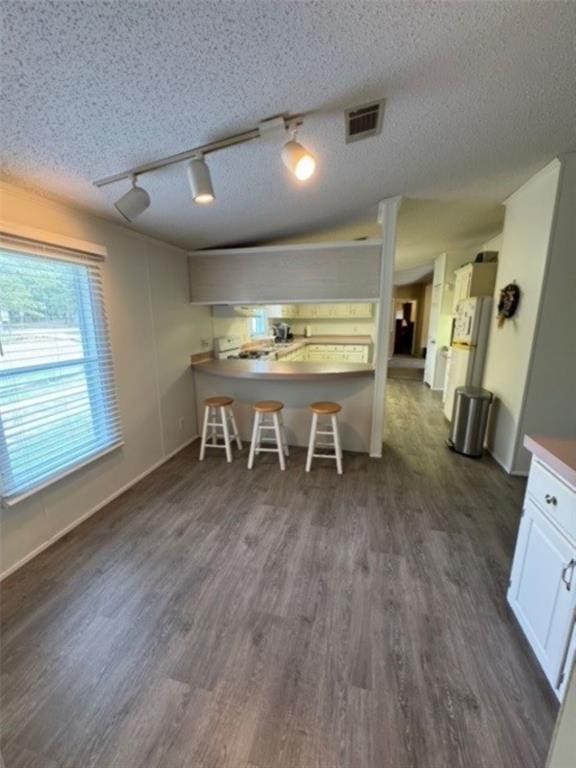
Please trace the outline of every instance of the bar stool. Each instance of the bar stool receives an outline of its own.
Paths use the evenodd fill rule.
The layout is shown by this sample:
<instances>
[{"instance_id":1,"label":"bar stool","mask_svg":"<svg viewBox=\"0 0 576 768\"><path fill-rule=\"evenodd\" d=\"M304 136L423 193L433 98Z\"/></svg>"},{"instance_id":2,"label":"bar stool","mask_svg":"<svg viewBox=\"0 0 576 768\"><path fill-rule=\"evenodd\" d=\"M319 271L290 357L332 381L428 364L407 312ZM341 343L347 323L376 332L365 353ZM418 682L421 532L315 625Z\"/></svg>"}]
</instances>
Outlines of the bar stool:
<instances>
[{"instance_id":1,"label":"bar stool","mask_svg":"<svg viewBox=\"0 0 576 768\"><path fill-rule=\"evenodd\" d=\"M204 399L204 414L201 445L199 460L203 462L206 448L225 448L228 463L232 461L231 436L235 439L238 449L242 449L242 443L238 431L232 405L234 401L232 397L221 396ZM217 442L221 436L224 443ZM210 435L207 434L209 426L211 428Z\"/></svg>"},{"instance_id":2,"label":"bar stool","mask_svg":"<svg viewBox=\"0 0 576 768\"><path fill-rule=\"evenodd\" d=\"M254 419L251 444L247 468L252 470L255 455L264 452L273 452L278 454L281 471L285 470L285 456L289 456L289 452L282 415L283 403L278 401L261 401L254 404ZM264 439L266 443L273 443L272 447L262 447L262 431L272 431L275 435ZM265 422L267 416L272 420Z\"/></svg>"},{"instance_id":3,"label":"bar stool","mask_svg":"<svg viewBox=\"0 0 576 768\"><path fill-rule=\"evenodd\" d=\"M343 474L342 463L342 452L338 424L336 415L341 411L341 407L338 403L332 402L316 402L309 405L313 413L306 465L306 472L310 472L313 457L322 458L330 458L336 460L337 470L337 474ZM318 419L325 416L330 417L331 429L318 429ZM327 448L334 448L335 453L314 453L316 447ZM333 441L326 440L325 442L316 443L316 435L324 435L332 437Z\"/></svg>"}]
</instances>

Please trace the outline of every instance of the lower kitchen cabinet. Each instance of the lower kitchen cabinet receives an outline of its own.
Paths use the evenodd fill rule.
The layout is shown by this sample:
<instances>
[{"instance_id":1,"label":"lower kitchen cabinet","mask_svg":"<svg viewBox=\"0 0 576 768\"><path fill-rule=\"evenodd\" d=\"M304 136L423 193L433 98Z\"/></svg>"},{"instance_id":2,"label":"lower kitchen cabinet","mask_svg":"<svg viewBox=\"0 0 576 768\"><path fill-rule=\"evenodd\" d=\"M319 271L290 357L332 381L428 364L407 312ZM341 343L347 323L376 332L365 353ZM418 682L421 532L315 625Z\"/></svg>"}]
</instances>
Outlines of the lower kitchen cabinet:
<instances>
[{"instance_id":1,"label":"lower kitchen cabinet","mask_svg":"<svg viewBox=\"0 0 576 768\"><path fill-rule=\"evenodd\" d=\"M508 592L508 601L518 620L556 695L561 699L574 657L576 642L576 542L569 531L558 521L563 519L554 513L560 497L572 506L571 512L576 516L576 493L537 459L533 459L531 472L538 475L538 488L544 480L547 484L547 498L557 500L544 510L531 494L535 483L529 480L515 551ZM566 497L566 490L573 494Z\"/></svg>"},{"instance_id":2,"label":"lower kitchen cabinet","mask_svg":"<svg viewBox=\"0 0 576 768\"><path fill-rule=\"evenodd\" d=\"M358 363L368 363L370 355L370 347L366 345L324 344L307 344L297 350L281 356L280 359L285 362L335 362Z\"/></svg>"}]
</instances>

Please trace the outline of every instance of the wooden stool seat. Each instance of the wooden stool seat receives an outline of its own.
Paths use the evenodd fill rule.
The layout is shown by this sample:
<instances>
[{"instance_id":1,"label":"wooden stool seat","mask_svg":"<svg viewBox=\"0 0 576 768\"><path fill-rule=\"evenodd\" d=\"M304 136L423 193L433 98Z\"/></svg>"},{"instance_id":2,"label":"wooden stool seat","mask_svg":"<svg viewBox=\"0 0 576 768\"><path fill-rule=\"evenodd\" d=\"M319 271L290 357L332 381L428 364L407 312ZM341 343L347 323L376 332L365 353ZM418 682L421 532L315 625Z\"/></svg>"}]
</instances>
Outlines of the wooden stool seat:
<instances>
[{"instance_id":1,"label":"wooden stool seat","mask_svg":"<svg viewBox=\"0 0 576 768\"><path fill-rule=\"evenodd\" d=\"M327 401L320 402L315 402L310 405L311 410L315 413L322 415L327 415L336 414L340 412L342 408L338 403Z\"/></svg>"},{"instance_id":2,"label":"wooden stool seat","mask_svg":"<svg viewBox=\"0 0 576 768\"><path fill-rule=\"evenodd\" d=\"M254 410L260 413L274 413L282 410L284 406L283 402L277 401L260 401L254 404Z\"/></svg>"},{"instance_id":3,"label":"wooden stool seat","mask_svg":"<svg viewBox=\"0 0 576 768\"><path fill-rule=\"evenodd\" d=\"M233 404L234 400L233 398L226 396L214 396L216 397L211 397L204 400L204 405L207 407L225 407Z\"/></svg>"}]
</instances>

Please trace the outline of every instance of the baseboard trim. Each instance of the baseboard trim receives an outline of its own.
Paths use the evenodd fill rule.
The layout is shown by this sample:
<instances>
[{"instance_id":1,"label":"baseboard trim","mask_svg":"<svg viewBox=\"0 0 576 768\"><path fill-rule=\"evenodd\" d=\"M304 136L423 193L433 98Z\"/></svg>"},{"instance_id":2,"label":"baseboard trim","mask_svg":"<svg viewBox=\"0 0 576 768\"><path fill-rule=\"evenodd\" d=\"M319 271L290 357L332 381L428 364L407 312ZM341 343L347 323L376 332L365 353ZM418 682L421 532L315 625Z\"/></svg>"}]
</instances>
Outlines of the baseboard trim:
<instances>
[{"instance_id":1,"label":"baseboard trim","mask_svg":"<svg viewBox=\"0 0 576 768\"><path fill-rule=\"evenodd\" d=\"M485 448L490 455L496 462L507 474L511 474L511 469L498 454L494 452L487 447Z\"/></svg>"},{"instance_id":2,"label":"baseboard trim","mask_svg":"<svg viewBox=\"0 0 576 768\"><path fill-rule=\"evenodd\" d=\"M488 452L491 456L499 465L506 473L512 476L524 477L528 477L529 472L524 470L516 470L511 467L504 462L497 454L491 451L487 448Z\"/></svg>"},{"instance_id":3,"label":"baseboard trim","mask_svg":"<svg viewBox=\"0 0 576 768\"><path fill-rule=\"evenodd\" d=\"M0 582L54 544L64 536L77 527L150 474L172 458L181 451L196 440L199 439L199 435L195 435L155 463L146 470L118 489L102 501L75 520L56 534L26 555L20 560L15 563L0 574Z\"/></svg>"}]
</instances>

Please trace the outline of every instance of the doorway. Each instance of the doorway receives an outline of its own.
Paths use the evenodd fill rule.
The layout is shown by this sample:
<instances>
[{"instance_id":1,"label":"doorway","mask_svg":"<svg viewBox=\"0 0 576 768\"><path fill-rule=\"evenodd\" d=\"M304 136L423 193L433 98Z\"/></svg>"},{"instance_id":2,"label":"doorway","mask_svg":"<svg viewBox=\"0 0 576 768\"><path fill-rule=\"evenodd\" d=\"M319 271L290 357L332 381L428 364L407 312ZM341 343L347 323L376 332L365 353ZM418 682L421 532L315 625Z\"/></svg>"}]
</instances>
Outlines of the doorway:
<instances>
[{"instance_id":1,"label":"doorway","mask_svg":"<svg viewBox=\"0 0 576 768\"><path fill-rule=\"evenodd\" d=\"M413 299L396 299L394 307L394 340L393 353L395 356L400 355L406 355L411 356L415 355L417 338L416 329L416 325L418 306L418 301Z\"/></svg>"}]
</instances>

